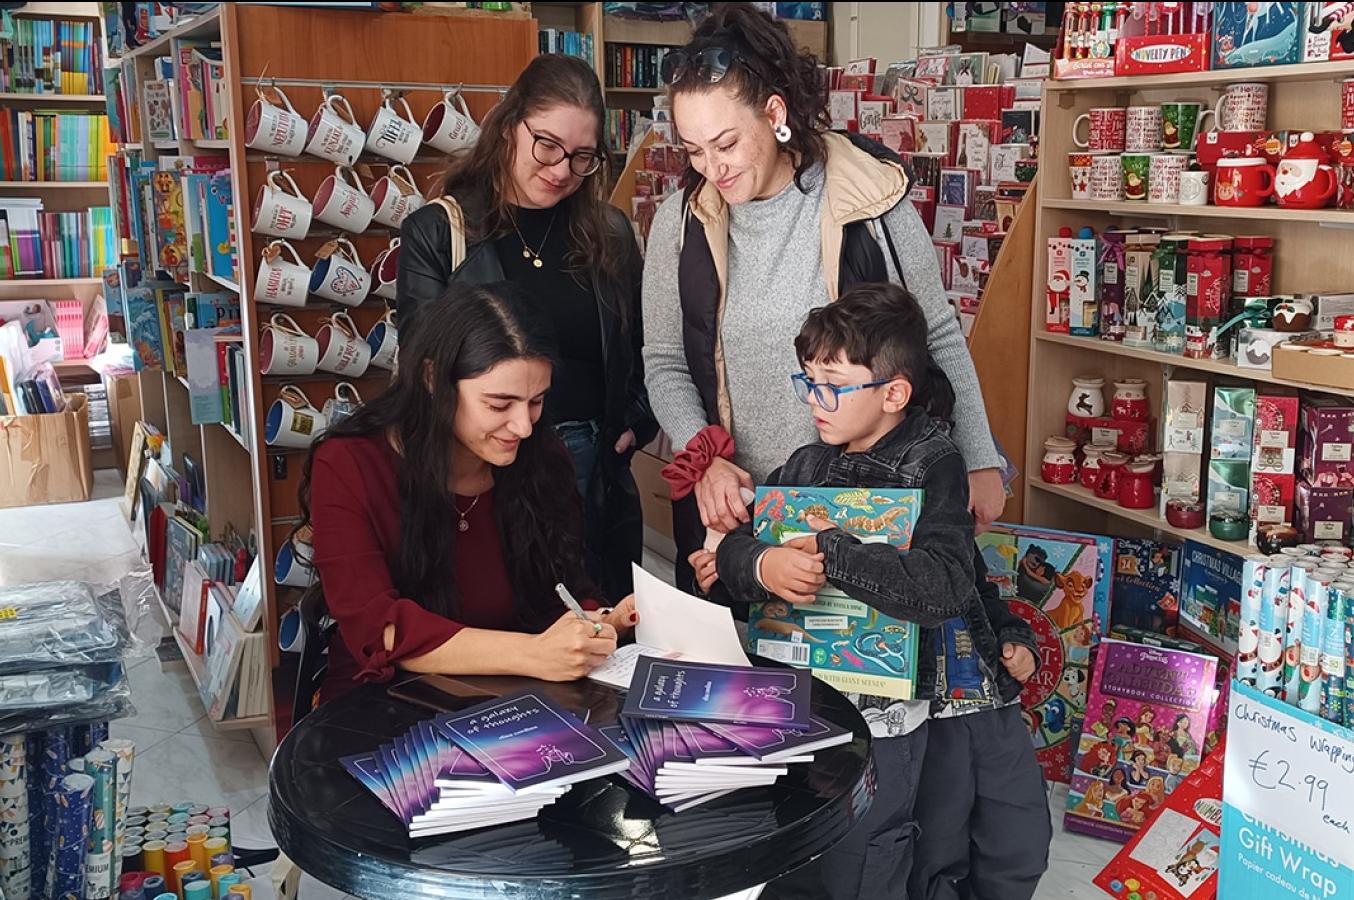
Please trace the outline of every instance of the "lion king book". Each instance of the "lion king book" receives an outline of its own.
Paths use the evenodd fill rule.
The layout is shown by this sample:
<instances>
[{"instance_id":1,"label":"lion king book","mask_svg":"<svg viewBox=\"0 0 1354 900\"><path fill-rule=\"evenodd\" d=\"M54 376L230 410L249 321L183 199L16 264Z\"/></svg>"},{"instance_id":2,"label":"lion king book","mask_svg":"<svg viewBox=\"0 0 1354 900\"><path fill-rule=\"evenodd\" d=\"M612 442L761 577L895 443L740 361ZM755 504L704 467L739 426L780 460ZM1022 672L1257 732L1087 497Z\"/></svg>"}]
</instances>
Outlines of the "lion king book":
<instances>
[{"instance_id":1,"label":"lion king book","mask_svg":"<svg viewBox=\"0 0 1354 900\"><path fill-rule=\"evenodd\" d=\"M889 617L828 584L818 593L816 602L798 607L778 599L752 605L749 613L748 649L756 654L810 669L814 675L841 691L905 700L914 697L918 646L917 627L912 623ZM825 519L864 542L883 543L907 550L922 506L923 490L810 487L759 487L754 506L754 532L761 541L777 545L812 532L805 521L811 516Z\"/></svg>"},{"instance_id":2,"label":"lion king book","mask_svg":"<svg viewBox=\"0 0 1354 900\"><path fill-rule=\"evenodd\" d=\"M694 721L701 723L745 724L797 729L807 728L810 723L810 678L796 670L729 666L641 657L623 707L623 715L636 718Z\"/></svg>"}]
</instances>

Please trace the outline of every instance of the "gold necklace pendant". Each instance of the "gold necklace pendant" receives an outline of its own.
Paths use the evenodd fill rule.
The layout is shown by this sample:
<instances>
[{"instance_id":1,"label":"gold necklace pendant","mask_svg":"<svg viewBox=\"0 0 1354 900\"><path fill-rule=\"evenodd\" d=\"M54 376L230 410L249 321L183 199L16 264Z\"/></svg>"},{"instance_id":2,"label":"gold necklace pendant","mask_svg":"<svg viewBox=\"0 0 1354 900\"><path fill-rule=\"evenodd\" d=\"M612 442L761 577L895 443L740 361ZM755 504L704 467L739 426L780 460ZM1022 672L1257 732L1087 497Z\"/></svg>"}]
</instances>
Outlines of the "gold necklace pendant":
<instances>
[{"instance_id":1,"label":"gold necklace pendant","mask_svg":"<svg viewBox=\"0 0 1354 900\"><path fill-rule=\"evenodd\" d=\"M535 257L532 262L533 266L538 269L543 268L543 262L539 257Z\"/></svg>"},{"instance_id":2,"label":"gold necklace pendant","mask_svg":"<svg viewBox=\"0 0 1354 900\"><path fill-rule=\"evenodd\" d=\"M458 523L458 528L459 532L463 533L469 531L469 523L463 516Z\"/></svg>"},{"instance_id":3,"label":"gold necklace pendant","mask_svg":"<svg viewBox=\"0 0 1354 900\"><path fill-rule=\"evenodd\" d=\"M523 258L527 259L531 259L532 255L531 251L524 246L522 253Z\"/></svg>"}]
</instances>

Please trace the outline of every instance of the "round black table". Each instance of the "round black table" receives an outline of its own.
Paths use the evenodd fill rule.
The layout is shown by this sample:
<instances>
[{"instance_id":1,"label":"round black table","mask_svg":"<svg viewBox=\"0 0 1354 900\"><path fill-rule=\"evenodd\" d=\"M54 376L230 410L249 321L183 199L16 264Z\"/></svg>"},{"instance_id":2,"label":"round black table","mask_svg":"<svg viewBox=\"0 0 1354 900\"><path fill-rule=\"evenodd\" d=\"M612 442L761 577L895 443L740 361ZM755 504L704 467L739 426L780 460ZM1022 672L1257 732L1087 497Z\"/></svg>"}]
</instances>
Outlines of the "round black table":
<instances>
[{"instance_id":1,"label":"round black table","mask_svg":"<svg viewBox=\"0 0 1354 900\"><path fill-rule=\"evenodd\" d=\"M369 685L319 707L295 726L278 747L270 768L269 821L280 849L305 872L331 886L369 900L497 897L684 900L721 897L766 882L800 866L834 845L867 810L871 799L868 727L848 700L830 687L814 679L813 713L854 731L853 741L817 753L812 764L796 764L773 786L743 790L681 813L672 813L614 777L582 782L531 820L464 833L410 840L403 825L337 763L342 756L369 751L434 713L433 705L452 711L525 688L536 689L597 726L615 722L622 694L590 681L554 685L523 678L407 678L389 687Z\"/></svg>"}]
</instances>

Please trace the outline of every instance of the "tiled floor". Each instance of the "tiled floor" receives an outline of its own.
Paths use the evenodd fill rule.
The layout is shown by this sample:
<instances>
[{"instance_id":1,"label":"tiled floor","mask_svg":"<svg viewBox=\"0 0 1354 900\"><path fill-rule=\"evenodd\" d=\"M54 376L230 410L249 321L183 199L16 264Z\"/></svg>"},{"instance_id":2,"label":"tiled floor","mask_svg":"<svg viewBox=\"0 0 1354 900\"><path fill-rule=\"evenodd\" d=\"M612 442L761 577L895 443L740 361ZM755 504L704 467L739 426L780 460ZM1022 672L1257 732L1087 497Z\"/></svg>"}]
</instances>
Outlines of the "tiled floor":
<instances>
[{"instance_id":1,"label":"tiled floor","mask_svg":"<svg viewBox=\"0 0 1354 900\"><path fill-rule=\"evenodd\" d=\"M158 661L153 656L136 662L129 673L137 715L112 724L113 735L131 739L138 745L132 800L135 805L183 799L232 807L234 838L240 846L261 847L273 844L267 825L267 763L246 732L217 732L205 716L189 674L179 666L162 671ZM140 550L120 508L122 486L110 471L96 474L95 499L87 503L0 510L0 586L55 579L113 580L140 562ZM1117 845L1064 833L1058 825L1066 789L1058 787L1049 800L1056 824L1049 868L1035 897L1041 900L1102 897L1089 881L1111 856ZM307 878L301 889L302 900L337 900L345 896ZM253 882L257 900L272 900L273 895L264 873ZM655 557L645 564L660 577L671 577L670 566Z\"/></svg>"}]
</instances>

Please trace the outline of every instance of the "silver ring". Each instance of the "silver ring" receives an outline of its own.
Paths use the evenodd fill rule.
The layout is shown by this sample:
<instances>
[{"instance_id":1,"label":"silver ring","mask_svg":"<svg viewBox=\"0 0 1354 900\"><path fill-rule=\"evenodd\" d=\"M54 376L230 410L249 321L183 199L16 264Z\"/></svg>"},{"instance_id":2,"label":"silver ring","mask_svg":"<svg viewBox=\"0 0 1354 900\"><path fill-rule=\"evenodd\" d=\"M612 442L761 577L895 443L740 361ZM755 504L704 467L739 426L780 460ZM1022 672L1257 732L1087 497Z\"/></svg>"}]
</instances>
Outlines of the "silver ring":
<instances>
[{"instance_id":1,"label":"silver ring","mask_svg":"<svg viewBox=\"0 0 1354 900\"><path fill-rule=\"evenodd\" d=\"M594 634L600 636L603 630L603 625L599 622L593 622Z\"/></svg>"}]
</instances>

